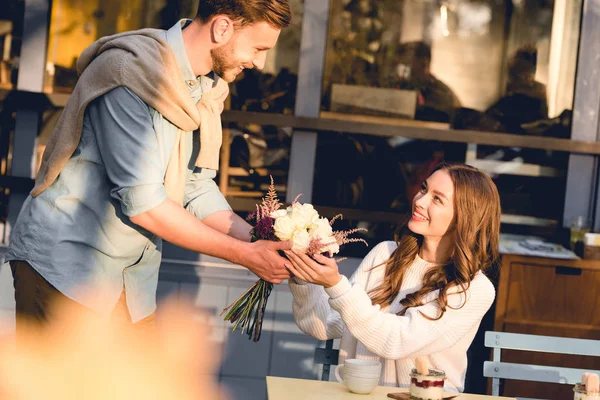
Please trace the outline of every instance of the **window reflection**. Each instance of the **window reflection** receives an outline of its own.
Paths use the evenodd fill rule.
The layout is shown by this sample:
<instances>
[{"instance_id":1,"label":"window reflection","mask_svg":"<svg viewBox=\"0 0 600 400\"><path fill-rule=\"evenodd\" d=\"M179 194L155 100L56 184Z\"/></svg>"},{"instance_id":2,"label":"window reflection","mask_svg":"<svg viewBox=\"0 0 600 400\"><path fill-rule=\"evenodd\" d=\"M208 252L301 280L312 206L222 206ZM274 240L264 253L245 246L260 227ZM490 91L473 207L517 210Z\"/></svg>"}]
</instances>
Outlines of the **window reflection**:
<instances>
[{"instance_id":1,"label":"window reflection","mask_svg":"<svg viewBox=\"0 0 600 400\"><path fill-rule=\"evenodd\" d=\"M23 29L24 5L24 0L3 0L0 9L0 178L10 177L11 169L12 153L11 149L14 132L14 107L10 102L8 96L17 83L19 59ZM6 243L8 236L6 225L8 210L8 201L10 192L3 178L0 187L0 243Z\"/></svg>"},{"instance_id":2,"label":"window reflection","mask_svg":"<svg viewBox=\"0 0 600 400\"><path fill-rule=\"evenodd\" d=\"M332 0L321 115L325 117L409 125L441 131L456 129L564 138L570 137L577 51L580 26L581 0L563 2L523 0L511 1L471 0ZM377 214L383 212L409 213L411 201L422 182L440 161L465 162L477 166L491 175L500 190L506 230L519 231L525 225L548 224L561 219L564 197L555 193L564 193L568 154L534 149L526 149L356 135L324 133L319 136L315 178L314 200L317 204L365 210L363 225L368 226L372 235L383 237L391 234L397 221L383 223Z\"/></svg>"},{"instance_id":3,"label":"window reflection","mask_svg":"<svg viewBox=\"0 0 600 400\"><path fill-rule=\"evenodd\" d=\"M168 29L183 17L194 18L199 0L55 0L52 3L46 82L45 92L70 92L76 83L77 75L75 66L77 59L83 50L99 38L121 32L143 28L153 28Z\"/></svg>"},{"instance_id":4,"label":"window reflection","mask_svg":"<svg viewBox=\"0 0 600 400\"><path fill-rule=\"evenodd\" d=\"M21 39L23 30L24 0L4 0L0 9L0 89L10 89L16 86L19 54L21 45Z\"/></svg>"},{"instance_id":5,"label":"window reflection","mask_svg":"<svg viewBox=\"0 0 600 400\"><path fill-rule=\"evenodd\" d=\"M562 115L561 124L568 120L572 109L576 60L580 26L581 0L562 2L521 0L517 1L461 0L332 0L332 4L325 73L323 111L386 116L424 121L448 122L453 127L512 133L569 137L569 129L545 131L541 126L556 125L554 119ZM361 99L356 99L356 93L362 93Z\"/></svg>"},{"instance_id":6,"label":"window reflection","mask_svg":"<svg viewBox=\"0 0 600 400\"><path fill-rule=\"evenodd\" d=\"M5 243L7 239L7 232L5 232L5 228L8 215L8 208L9 190L5 184L1 183L4 177L10 176L11 153L10 151L12 136L14 128L14 123L13 114L7 105L5 99L6 92L0 92L0 243Z\"/></svg>"},{"instance_id":7,"label":"window reflection","mask_svg":"<svg viewBox=\"0 0 600 400\"><path fill-rule=\"evenodd\" d=\"M45 92L70 92L77 82L76 62L81 52L99 38L120 32L142 28L148 18L147 14L155 10L150 6L153 1L131 0L57 0L52 3L45 85Z\"/></svg>"},{"instance_id":8,"label":"window reflection","mask_svg":"<svg viewBox=\"0 0 600 400\"><path fill-rule=\"evenodd\" d=\"M570 138L575 74L580 26L581 0L565 2L524 0L332 0L323 89L322 117L420 126L424 129L448 130L449 139L454 129L564 138ZM564 198L550 193L564 193L568 155L544 150L511 148L395 138L323 133L319 136L314 193L315 202L324 205L353 208L375 212L394 211L407 212L418 186L439 161L467 162L488 172L497 183L503 200L503 209L511 223L519 224L527 216L553 221L560 220ZM369 222L376 233L385 224ZM383 230L393 231L395 222Z\"/></svg>"}]
</instances>

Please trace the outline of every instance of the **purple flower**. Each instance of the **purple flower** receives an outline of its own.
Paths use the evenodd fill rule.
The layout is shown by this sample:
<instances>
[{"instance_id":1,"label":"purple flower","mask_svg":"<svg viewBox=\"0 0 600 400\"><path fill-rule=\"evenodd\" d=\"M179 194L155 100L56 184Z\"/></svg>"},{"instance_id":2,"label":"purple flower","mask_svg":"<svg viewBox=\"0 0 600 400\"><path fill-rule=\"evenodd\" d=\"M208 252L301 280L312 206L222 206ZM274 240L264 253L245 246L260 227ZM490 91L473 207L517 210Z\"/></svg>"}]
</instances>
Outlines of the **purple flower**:
<instances>
[{"instance_id":1,"label":"purple flower","mask_svg":"<svg viewBox=\"0 0 600 400\"><path fill-rule=\"evenodd\" d=\"M267 216L258 221L258 222L254 229L255 237L260 240L265 240L278 241L278 239L275 235L274 228L273 229L274 224L274 220L269 216Z\"/></svg>"}]
</instances>

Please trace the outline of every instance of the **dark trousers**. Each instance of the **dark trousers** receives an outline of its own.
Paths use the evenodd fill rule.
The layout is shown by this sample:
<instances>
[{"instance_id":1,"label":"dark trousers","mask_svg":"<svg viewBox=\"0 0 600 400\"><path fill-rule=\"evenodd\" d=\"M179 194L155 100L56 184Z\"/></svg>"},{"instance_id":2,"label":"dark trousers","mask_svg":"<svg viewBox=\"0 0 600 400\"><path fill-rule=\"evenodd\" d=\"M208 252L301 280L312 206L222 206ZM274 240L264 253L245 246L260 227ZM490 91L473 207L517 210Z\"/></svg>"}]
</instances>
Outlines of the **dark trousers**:
<instances>
[{"instance_id":1,"label":"dark trousers","mask_svg":"<svg viewBox=\"0 0 600 400\"><path fill-rule=\"evenodd\" d=\"M54 322L58 317L56 305L62 303L78 313L93 313L93 311L69 298L64 295L43 278L39 273L26 262L22 261L9 261L14 281L17 320L16 331L18 337L22 331L28 328L31 324L39 326ZM123 290L122 294L111 315L111 320L131 324L131 320L127 309L125 291ZM155 312L149 316L134 325L146 329L155 329Z\"/></svg>"}]
</instances>

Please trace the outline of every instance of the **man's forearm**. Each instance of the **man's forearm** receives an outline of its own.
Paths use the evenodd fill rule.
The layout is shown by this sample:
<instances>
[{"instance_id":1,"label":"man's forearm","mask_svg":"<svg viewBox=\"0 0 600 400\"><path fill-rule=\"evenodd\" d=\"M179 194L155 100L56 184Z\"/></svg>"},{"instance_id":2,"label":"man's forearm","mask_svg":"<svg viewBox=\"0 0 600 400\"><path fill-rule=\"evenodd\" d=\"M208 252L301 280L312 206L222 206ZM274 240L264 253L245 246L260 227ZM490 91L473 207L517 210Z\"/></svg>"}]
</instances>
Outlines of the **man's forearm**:
<instances>
[{"instance_id":1,"label":"man's forearm","mask_svg":"<svg viewBox=\"0 0 600 400\"><path fill-rule=\"evenodd\" d=\"M250 233L252 226L238 215L230 210L223 210L211 214L203 219L202 222L214 229L225 234L242 241L250 242L251 238Z\"/></svg>"},{"instance_id":2,"label":"man's forearm","mask_svg":"<svg viewBox=\"0 0 600 400\"><path fill-rule=\"evenodd\" d=\"M236 263L240 263L240 256L247 244L233 238L211 227L199 220L186 210L168 198L158 206L144 213L130 218L132 222L173 244L193 251L217 257Z\"/></svg>"}]
</instances>

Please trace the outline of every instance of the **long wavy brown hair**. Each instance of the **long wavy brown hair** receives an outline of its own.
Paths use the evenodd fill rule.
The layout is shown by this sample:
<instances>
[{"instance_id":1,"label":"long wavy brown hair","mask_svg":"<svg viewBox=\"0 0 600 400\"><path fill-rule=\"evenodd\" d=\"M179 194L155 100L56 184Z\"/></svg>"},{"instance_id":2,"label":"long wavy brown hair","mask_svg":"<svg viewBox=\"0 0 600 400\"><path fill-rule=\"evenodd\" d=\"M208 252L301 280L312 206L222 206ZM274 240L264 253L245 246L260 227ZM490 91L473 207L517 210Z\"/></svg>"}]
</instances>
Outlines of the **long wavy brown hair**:
<instances>
[{"instance_id":1,"label":"long wavy brown hair","mask_svg":"<svg viewBox=\"0 0 600 400\"><path fill-rule=\"evenodd\" d=\"M425 296L434 291L439 290L437 301L440 311L437 317L423 315L428 319L439 320L447 310L448 305L447 298L449 288L460 287L459 292L466 292L477 272L487 270L497 263L499 256L498 248L501 210L499 194L495 185L488 175L474 167L462 164L448 164L444 163L437 166L432 173L442 169L449 174L454 186L454 216L452 233L454 245L448 262L428 270L424 276L421 289L403 298L399 303L405 307L397 315L404 315L409 308L423 305ZM408 219L400 224L395 236L397 248L386 262L375 267L385 266L386 270L382 284L369 293L373 304L378 304L382 307L389 306L395 299L400 291L405 273L412 264L421 249L423 237L409 230L407 225Z\"/></svg>"}]
</instances>

